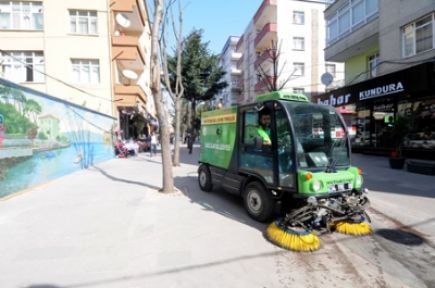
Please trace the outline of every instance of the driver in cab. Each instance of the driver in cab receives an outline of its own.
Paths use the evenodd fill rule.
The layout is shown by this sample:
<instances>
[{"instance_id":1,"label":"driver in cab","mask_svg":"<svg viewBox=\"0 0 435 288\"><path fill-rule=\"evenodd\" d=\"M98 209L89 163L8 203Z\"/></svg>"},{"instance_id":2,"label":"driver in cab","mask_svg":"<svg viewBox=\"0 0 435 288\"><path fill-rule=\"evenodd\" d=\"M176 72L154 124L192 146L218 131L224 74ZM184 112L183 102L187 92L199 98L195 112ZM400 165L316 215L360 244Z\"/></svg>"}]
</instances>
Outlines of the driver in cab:
<instances>
[{"instance_id":1,"label":"driver in cab","mask_svg":"<svg viewBox=\"0 0 435 288\"><path fill-rule=\"evenodd\" d=\"M265 108L260 114L259 123L260 121L259 126L257 129L257 136L260 140L261 138L262 145L269 146L272 144L271 141L271 132L270 127L271 119L269 111Z\"/></svg>"}]
</instances>

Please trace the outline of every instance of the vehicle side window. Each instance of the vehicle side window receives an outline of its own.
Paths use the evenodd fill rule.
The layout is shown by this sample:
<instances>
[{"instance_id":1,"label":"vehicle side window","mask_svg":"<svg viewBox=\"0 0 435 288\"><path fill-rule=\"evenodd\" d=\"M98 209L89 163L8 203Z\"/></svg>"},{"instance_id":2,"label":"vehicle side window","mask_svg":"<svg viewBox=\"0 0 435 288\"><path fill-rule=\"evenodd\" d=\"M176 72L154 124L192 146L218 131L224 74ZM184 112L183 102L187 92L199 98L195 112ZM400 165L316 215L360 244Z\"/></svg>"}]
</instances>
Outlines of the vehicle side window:
<instances>
[{"instance_id":1,"label":"vehicle side window","mask_svg":"<svg viewBox=\"0 0 435 288\"><path fill-rule=\"evenodd\" d=\"M247 111L244 113L244 117L243 138L243 144L248 145L255 145L255 138L257 134L258 120L258 112L254 111Z\"/></svg>"},{"instance_id":2,"label":"vehicle side window","mask_svg":"<svg viewBox=\"0 0 435 288\"><path fill-rule=\"evenodd\" d=\"M291 133L287 115L285 111L281 107L277 107L275 111L276 127L278 147L278 168L279 184L284 187L288 187L291 188L295 187L295 170L293 148L293 138Z\"/></svg>"}]
</instances>

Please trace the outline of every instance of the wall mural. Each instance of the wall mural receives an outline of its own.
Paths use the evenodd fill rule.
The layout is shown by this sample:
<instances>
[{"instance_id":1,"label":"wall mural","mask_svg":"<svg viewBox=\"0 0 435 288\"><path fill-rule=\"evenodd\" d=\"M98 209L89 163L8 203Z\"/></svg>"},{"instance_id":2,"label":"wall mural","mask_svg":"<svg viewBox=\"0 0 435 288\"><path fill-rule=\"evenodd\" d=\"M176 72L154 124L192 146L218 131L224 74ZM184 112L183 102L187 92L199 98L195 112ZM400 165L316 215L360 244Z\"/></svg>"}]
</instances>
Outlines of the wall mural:
<instances>
[{"instance_id":1,"label":"wall mural","mask_svg":"<svg viewBox=\"0 0 435 288\"><path fill-rule=\"evenodd\" d=\"M87 168L96 163L113 158L112 133L115 118L71 104L48 95L25 88L4 80L0 78L0 197L22 190L37 184L45 182L78 170Z\"/></svg>"}]
</instances>

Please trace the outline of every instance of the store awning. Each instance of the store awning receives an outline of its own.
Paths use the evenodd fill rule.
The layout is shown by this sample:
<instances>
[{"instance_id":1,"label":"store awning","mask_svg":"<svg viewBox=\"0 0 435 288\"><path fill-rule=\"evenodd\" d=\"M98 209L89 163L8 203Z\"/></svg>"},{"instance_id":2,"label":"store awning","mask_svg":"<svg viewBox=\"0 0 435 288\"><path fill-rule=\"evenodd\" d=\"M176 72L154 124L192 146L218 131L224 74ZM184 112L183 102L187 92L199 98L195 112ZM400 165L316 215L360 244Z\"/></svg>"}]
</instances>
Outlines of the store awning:
<instances>
[{"instance_id":1,"label":"store awning","mask_svg":"<svg viewBox=\"0 0 435 288\"><path fill-rule=\"evenodd\" d=\"M412 98L413 96L420 97L426 94L430 95L435 89L435 62L427 62L409 68L381 76L352 85L346 86L317 96L313 96L313 102L335 106L339 106L388 96L395 97L400 97L405 95Z\"/></svg>"}]
</instances>

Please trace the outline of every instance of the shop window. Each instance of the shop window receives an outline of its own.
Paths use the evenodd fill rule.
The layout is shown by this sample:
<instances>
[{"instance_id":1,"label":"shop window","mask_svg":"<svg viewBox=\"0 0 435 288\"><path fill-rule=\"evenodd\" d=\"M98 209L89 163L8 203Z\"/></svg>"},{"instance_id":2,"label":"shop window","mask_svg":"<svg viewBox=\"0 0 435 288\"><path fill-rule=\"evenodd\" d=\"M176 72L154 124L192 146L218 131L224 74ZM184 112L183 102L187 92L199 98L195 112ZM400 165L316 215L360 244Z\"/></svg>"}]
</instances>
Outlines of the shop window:
<instances>
[{"instance_id":1,"label":"shop window","mask_svg":"<svg viewBox=\"0 0 435 288\"><path fill-rule=\"evenodd\" d=\"M410 126L410 132L406 138L404 144L405 148L418 149L435 149L435 100L433 99L419 101L398 103L398 117L406 117Z\"/></svg>"},{"instance_id":2,"label":"shop window","mask_svg":"<svg viewBox=\"0 0 435 288\"><path fill-rule=\"evenodd\" d=\"M354 146L369 146L370 144L370 118L371 112L369 108L367 107L362 106L357 108L356 124L357 128L355 137L353 143Z\"/></svg>"}]
</instances>

